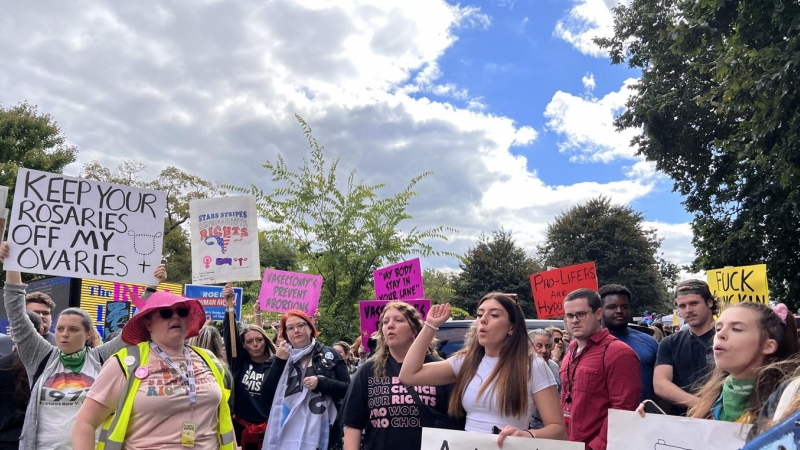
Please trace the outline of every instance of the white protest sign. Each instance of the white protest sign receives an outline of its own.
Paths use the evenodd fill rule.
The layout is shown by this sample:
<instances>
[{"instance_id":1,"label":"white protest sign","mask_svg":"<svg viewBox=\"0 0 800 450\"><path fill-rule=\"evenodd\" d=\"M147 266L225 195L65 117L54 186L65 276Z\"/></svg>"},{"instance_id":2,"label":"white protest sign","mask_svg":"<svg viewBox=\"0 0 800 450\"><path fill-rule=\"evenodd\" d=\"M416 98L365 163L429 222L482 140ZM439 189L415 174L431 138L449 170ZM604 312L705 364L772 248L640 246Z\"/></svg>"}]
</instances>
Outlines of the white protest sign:
<instances>
[{"instance_id":1,"label":"white protest sign","mask_svg":"<svg viewBox=\"0 0 800 450\"><path fill-rule=\"evenodd\" d=\"M190 216L192 251L192 283L197 284L210 284L261 279L256 204L256 199L252 195L194 200L190 201Z\"/></svg>"},{"instance_id":2,"label":"white protest sign","mask_svg":"<svg viewBox=\"0 0 800 450\"><path fill-rule=\"evenodd\" d=\"M659 450L736 450L743 446L750 426L737 423L655 414L648 414L643 418L635 412L610 409L608 416L608 450L650 449Z\"/></svg>"},{"instance_id":3,"label":"white protest sign","mask_svg":"<svg viewBox=\"0 0 800 450\"><path fill-rule=\"evenodd\" d=\"M433 428L423 428L421 450L460 450L464 449L475 450L498 450L497 435L482 433ZM507 437L503 443L503 450L584 450L585 447L583 443L542 439L535 439L519 437Z\"/></svg>"},{"instance_id":4,"label":"white protest sign","mask_svg":"<svg viewBox=\"0 0 800 450\"><path fill-rule=\"evenodd\" d=\"M8 235L10 254L4 264L4 270L16 270L30 273L146 284L158 284L153 272L161 260L166 194L160 192L20 168L18 173Z\"/></svg>"}]
</instances>

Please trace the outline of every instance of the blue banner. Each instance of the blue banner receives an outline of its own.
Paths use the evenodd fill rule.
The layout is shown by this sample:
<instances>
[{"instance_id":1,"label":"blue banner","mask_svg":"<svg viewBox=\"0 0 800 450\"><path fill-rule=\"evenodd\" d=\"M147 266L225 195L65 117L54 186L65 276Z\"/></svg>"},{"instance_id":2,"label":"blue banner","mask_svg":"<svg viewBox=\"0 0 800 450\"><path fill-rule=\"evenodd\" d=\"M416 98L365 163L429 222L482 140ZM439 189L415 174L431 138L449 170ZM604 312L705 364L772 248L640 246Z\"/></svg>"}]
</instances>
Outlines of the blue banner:
<instances>
[{"instance_id":1,"label":"blue banner","mask_svg":"<svg viewBox=\"0 0 800 450\"><path fill-rule=\"evenodd\" d=\"M201 302L206 313L206 315L211 314L214 321L223 321L226 309L226 302L222 295L223 287L219 286L186 284L184 290L184 296L187 298L197 299ZM234 287L235 301L236 320L241 322L241 309L243 289L238 287Z\"/></svg>"}]
</instances>

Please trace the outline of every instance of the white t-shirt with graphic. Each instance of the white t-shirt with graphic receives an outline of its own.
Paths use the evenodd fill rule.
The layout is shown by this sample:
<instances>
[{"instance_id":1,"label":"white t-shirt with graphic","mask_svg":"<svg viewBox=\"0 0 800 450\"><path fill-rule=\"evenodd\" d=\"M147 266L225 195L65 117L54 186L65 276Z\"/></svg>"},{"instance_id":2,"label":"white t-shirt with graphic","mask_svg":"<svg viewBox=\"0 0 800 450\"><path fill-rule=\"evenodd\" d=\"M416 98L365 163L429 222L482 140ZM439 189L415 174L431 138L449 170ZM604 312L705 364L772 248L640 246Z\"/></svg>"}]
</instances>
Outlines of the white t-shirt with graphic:
<instances>
[{"instance_id":1,"label":"white t-shirt with graphic","mask_svg":"<svg viewBox=\"0 0 800 450\"><path fill-rule=\"evenodd\" d=\"M98 371L88 362L88 356L79 374L65 368L59 360L55 373L45 380L41 385L39 396L39 408L36 445L37 450L68 450L72 448L72 432L78 411L98 375Z\"/></svg>"},{"instance_id":2,"label":"white t-shirt with graphic","mask_svg":"<svg viewBox=\"0 0 800 450\"><path fill-rule=\"evenodd\" d=\"M491 433L494 426L502 429L509 424L519 429L527 429L534 405L532 395L540 391L556 384L553 374L541 357L533 356L532 370L529 375L528 388L529 395L527 413L520 418L504 416L499 410L496 399L496 394L492 387L486 389L482 397L478 398L478 393L483 383L491 374L498 362L499 358L495 357L484 356L477 370L475 375L466 387L462 401L463 406L466 412L466 423L465 430L478 432ZM463 363L464 355L458 354L447 360L451 366L457 376Z\"/></svg>"}]
</instances>

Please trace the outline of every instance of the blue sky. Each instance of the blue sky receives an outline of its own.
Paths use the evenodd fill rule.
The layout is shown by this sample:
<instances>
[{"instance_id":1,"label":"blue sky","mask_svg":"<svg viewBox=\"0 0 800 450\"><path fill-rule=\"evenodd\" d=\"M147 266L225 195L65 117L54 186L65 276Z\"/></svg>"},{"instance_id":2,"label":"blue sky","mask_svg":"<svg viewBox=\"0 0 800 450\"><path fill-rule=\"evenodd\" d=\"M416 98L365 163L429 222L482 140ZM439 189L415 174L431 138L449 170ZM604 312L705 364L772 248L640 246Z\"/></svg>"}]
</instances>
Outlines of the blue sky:
<instances>
[{"instance_id":1,"label":"blue sky","mask_svg":"<svg viewBox=\"0 0 800 450\"><path fill-rule=\"evenodd\" d=\"M622 109L638 72L612 66L590 38L611 32L613 0L495 0L449 3L439 0L343 0L158 2L154 0L122 4L42 2L8 5L0 24L0 101L5 107L26 100L53 115L80 156L66 171L78 176L82 165L95 160L111 168L127 158L144 162L152 173L169 165L219 182L274 188L261 164L282 154L293 168L309 153L293 114L298 113L310 123L329 157L341 157L340 169L355 170L366 183L386 182L385 195L401 191L412 177L428 170L434 173L418 185L419 195L408 208L415 220L402 226L424 229L444 224L460 231L435 247L462 254L480 235L502 226L513 231L519 244L532 251L556 214L600 194L644 212L647 221L664 239L663 254L679 265L692 260L690 221L670 183L627 144L637 130L616 133L611 122ZM456 268L455 258L428 259L427 267Z\"/></svg>"}]
</instances>

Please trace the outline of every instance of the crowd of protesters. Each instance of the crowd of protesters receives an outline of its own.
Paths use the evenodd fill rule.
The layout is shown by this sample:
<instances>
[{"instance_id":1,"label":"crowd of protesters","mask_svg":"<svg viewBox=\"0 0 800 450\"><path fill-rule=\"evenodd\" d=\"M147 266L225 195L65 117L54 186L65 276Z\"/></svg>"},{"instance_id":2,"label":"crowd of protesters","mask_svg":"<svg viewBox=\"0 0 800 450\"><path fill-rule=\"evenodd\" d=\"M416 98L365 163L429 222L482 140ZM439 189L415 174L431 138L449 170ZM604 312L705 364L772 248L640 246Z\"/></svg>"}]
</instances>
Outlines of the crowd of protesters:
<instances>
[{"instance_id":1,"label":"crowd of protesters","mask_svg":"<svg viewBox=\"0 0 800 450\"><path fill-rule=\"evenodd\" d=\"M640 325L633 326L632 293L622 284L575 290L563 298L564 326L528 330L522 309L513 296L490 292L478 301L475 320L460 350L444 361L436 352L435 333L450 317L450 305L432 305L424 321L415 308L399 300L388 303L380 314L379 327L366 349L361 338L326 345L319 341L318 318L293 309L282 316L274 339L263 329L258 308L255 324L244 324L235 314L233 290L229 283L222 291L228 308L219 330L197 301L148 287L142 297L144 304L117 335L101 341L87 312L69 307L53 318L53 301L41 293L27 293L20 272L8 271L3 295L13 337L0 339L0 449L137 449L141 448L254 449L420 449L423 426L496 434L499 447L507 437L580 441L590 450L607 449L609 409L634 410L646 417L648 402L672 415L750 424L749 441L800 409L800 349L794 317L783 304L772 307L757 303L737 303L722 311L705 281L683 280L674 289L675 306L687 327L677 332L646 311ZM163 264L153 274L161 282L167 278ZM10 254L7 242L0 245L0 260ZM55 334L49 331L55 318Z\"/></svg>"}]
</instances>

